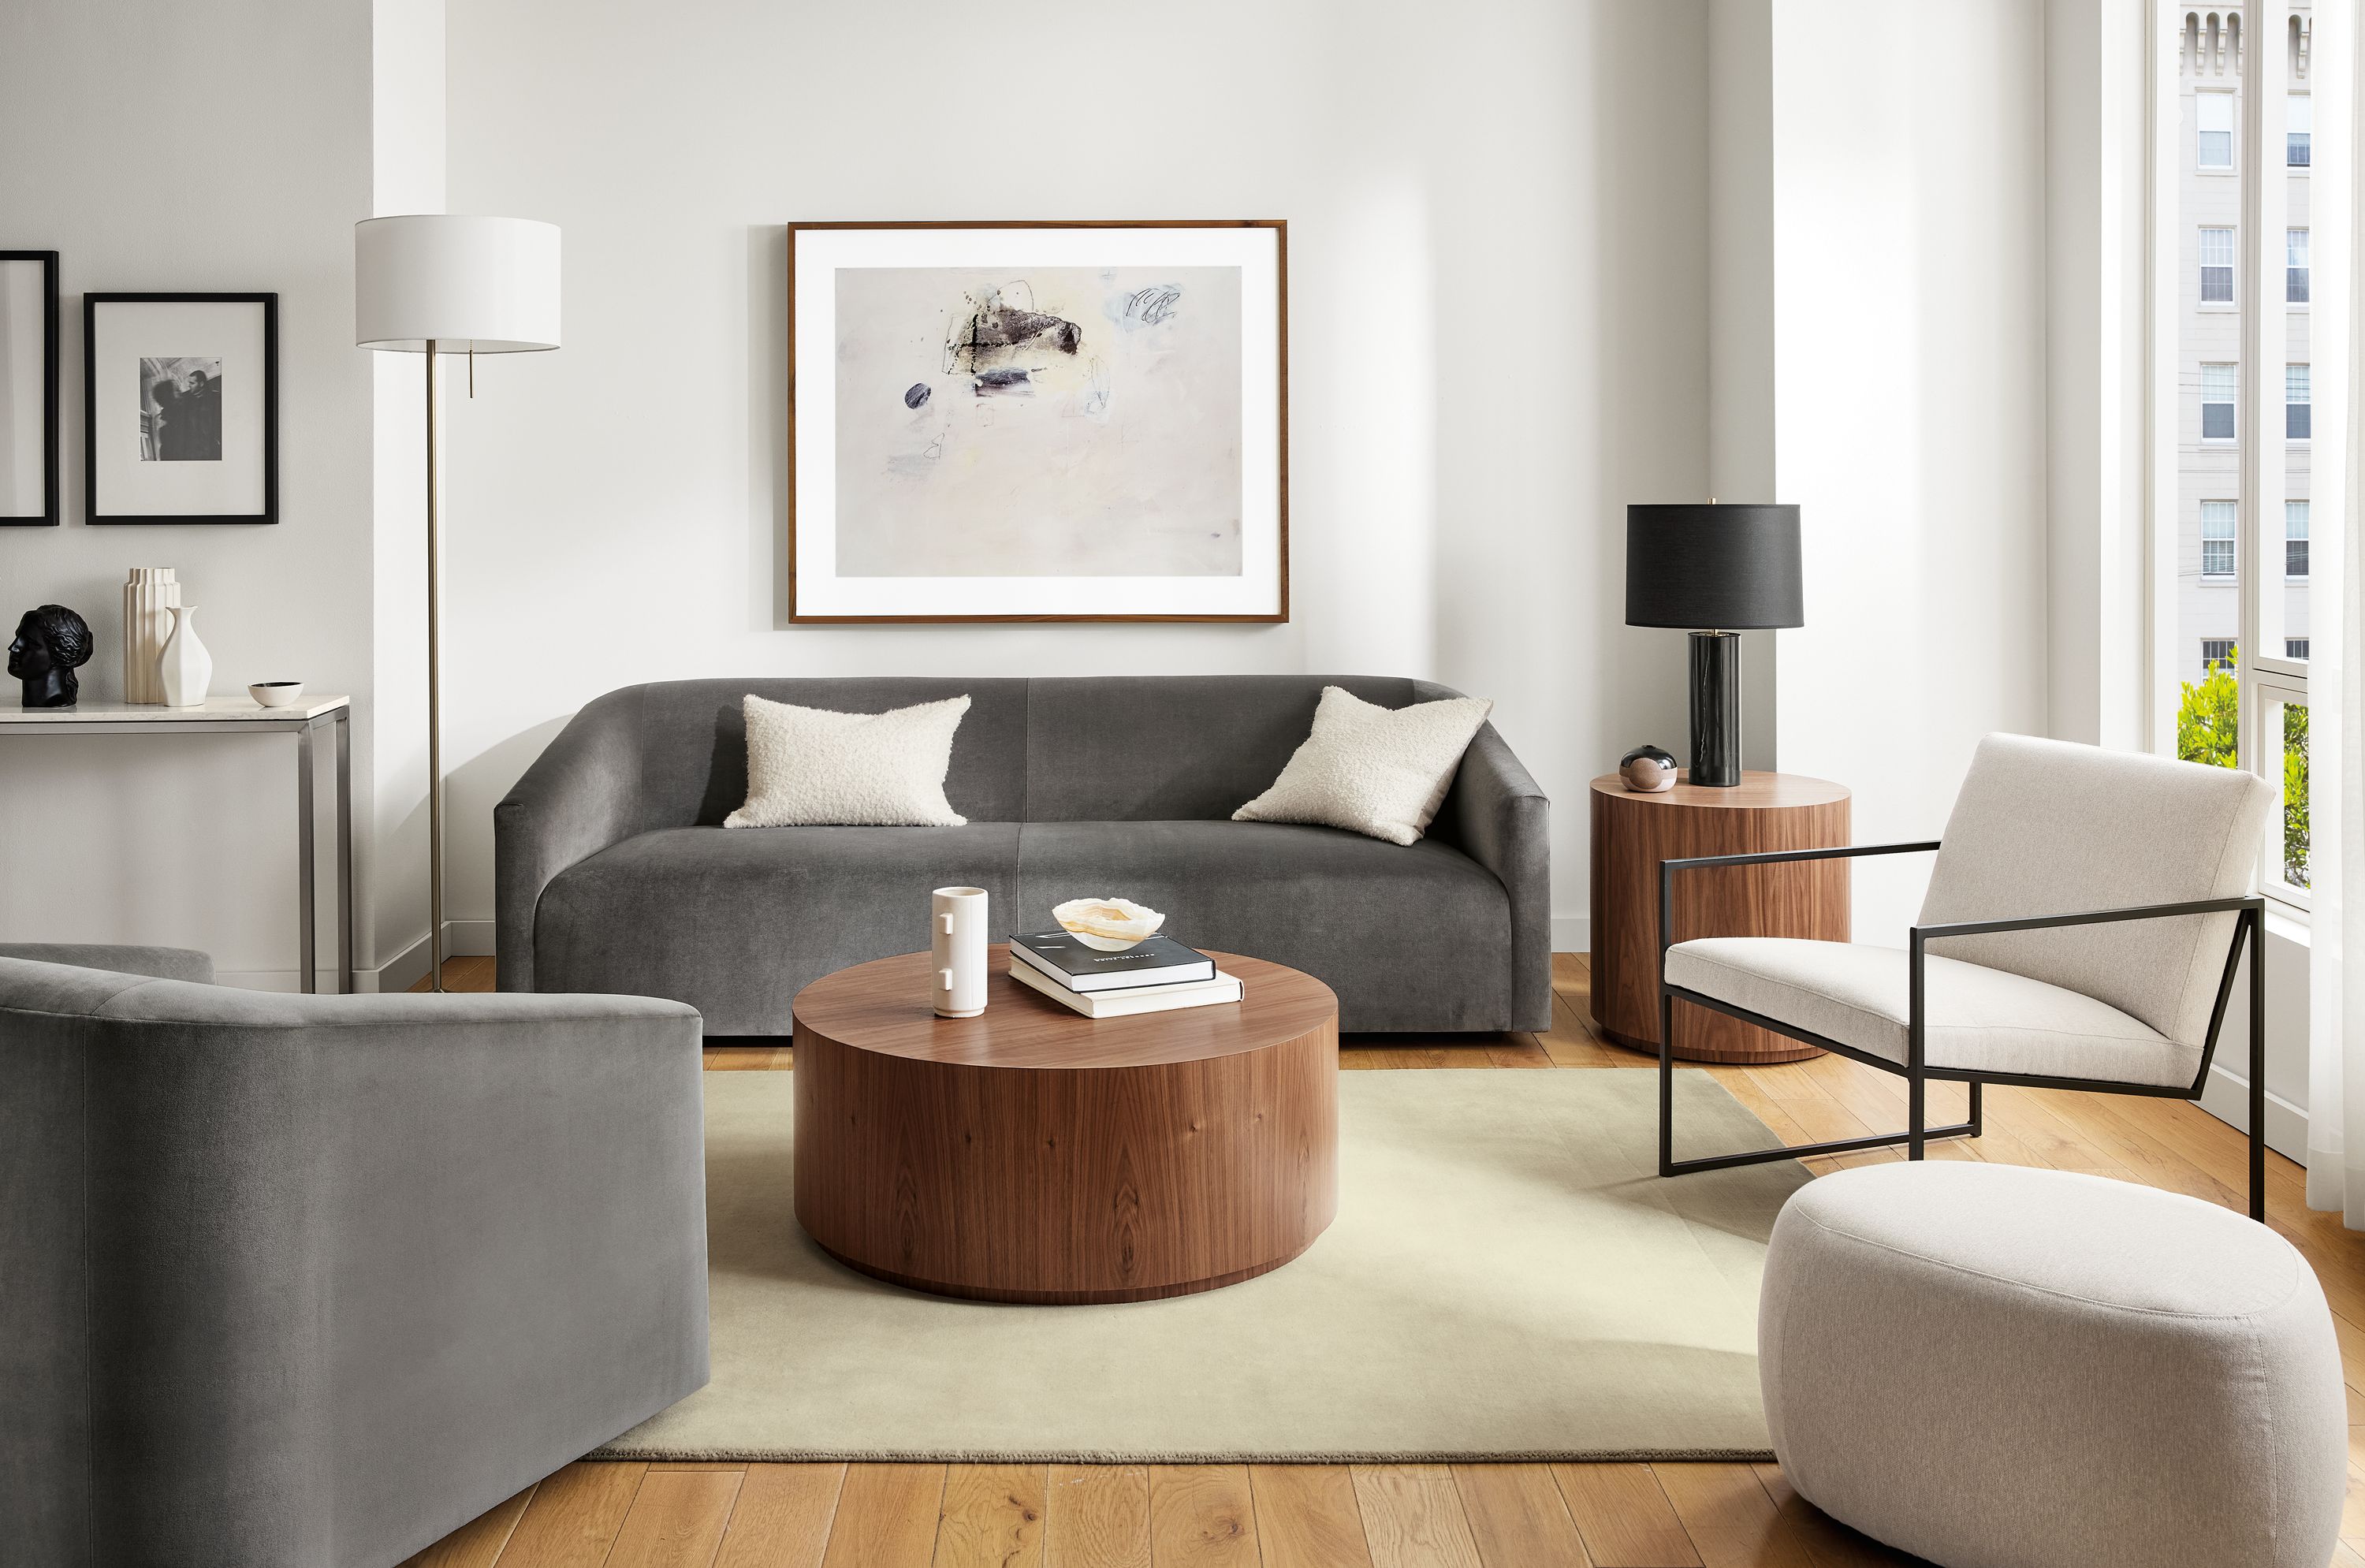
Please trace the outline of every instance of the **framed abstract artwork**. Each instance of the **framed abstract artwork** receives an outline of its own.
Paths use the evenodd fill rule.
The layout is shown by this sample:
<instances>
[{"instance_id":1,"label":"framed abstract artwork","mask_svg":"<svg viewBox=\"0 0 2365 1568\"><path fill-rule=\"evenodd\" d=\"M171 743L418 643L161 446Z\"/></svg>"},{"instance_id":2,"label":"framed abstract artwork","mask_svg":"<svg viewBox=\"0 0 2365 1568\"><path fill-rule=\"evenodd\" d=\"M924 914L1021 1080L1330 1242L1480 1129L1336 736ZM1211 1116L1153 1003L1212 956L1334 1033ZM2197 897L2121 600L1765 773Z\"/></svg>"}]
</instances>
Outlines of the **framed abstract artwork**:
<instances>
[{"instance_id":1,"label":"framed abstract artwork","mask_svg":"<svg viewBox=\"0 0 2365 1568\"><path fill-rule=\"evenodd\" d=\"M1282 622L1287 620L1285 225L1279 220L818 223L788 226L790 621L800 623L1094 621Z\"/></svg>"},{"instance_id":2,"label":"framed abstract artwork","mask_svg":"<svg viewBox=\"0 0 2365 1568\"><path fill-rule=\"evenodd\" d=\"M59 409L60 338L58 252L51 251L0 251L0 525L56 525L61 521Z\"/></svg>"},{"instance_id":3,"label":"framed abstract artwork","mask_svg":"<svg viewBox=\"0 0 2365 1568\"><path fill-rule=\"evenodd\" d=\"M270 293L85 294L84 313L85 514L90 524L197 523L274 523L277 521L277 295Z\"/></svg>"}]
</instances>

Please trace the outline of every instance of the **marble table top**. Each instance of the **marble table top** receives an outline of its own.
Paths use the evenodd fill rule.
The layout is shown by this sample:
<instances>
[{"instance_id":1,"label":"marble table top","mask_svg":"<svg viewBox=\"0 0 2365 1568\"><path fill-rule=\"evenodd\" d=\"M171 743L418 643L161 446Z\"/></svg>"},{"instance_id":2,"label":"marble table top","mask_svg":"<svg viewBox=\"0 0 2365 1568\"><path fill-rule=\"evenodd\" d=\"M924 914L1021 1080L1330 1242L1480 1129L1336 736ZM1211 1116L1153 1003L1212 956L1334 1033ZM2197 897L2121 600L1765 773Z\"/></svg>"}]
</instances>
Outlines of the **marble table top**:
<instances>
[{"instance_id":1,"label":"marble table top","mask_svg":"<svg viewBox=\"0 0 2365 1568\"><path fill-rule=\"evenodd\" d=\"M0 723L40 723L64 726L95 722L117 724L147 721L164 722L216 722L226 724L301 722L349 707L350 698L343 694L308 692L288 706L265 709L245 695L212 695L200 706L181 708L86 699L69 708L24 709L18 700L0 701Z\"/></svg>"}]
</instances>

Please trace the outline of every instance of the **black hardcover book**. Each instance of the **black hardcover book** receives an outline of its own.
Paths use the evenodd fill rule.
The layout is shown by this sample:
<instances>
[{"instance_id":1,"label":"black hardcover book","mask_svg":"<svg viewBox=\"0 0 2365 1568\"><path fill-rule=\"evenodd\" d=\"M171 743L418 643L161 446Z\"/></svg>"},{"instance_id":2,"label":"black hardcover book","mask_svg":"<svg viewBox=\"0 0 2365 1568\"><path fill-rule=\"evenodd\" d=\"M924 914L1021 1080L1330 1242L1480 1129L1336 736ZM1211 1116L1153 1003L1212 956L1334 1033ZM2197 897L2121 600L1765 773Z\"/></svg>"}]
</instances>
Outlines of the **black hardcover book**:
<instances>
[{"instance_id":1,"label":"black hardcover book","mask_svg":"<svg viewBox=\"0 0 2365 1568\"><path fill-rule=\"evenodd\" d=\"M1216 971L1213 960L1169 937L1155 935L1120 952L1104 952L1091 947L1063 929L1012 935L1009 942L1014 961L1025 962L1071 990L1086 992L1213 980Z\"/></svg>"}]
</instances>

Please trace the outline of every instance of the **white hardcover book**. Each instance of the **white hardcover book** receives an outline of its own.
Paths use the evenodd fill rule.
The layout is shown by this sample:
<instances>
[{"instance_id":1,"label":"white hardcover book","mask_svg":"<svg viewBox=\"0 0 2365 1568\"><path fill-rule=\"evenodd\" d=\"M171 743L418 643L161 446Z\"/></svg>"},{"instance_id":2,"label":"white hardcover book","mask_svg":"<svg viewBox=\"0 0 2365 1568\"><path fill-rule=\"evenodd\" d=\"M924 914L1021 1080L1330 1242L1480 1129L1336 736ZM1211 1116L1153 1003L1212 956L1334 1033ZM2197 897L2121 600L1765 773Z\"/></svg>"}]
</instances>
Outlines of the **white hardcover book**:
<instances>
[{"instance_id":1,"label":"white hardcover book","mask_svg":"<svg viewBox=\"0 0 2365 1568\"><path fill-rule=\"evenodd\" d=\"M1090 1018L1101 1019L1239 1002L1244 992L1239 979L1218 969L1215 979L1149 988L1137 988L1110 992L1075 992L1023 962L1014 962L1009 969L1014 980Z\"/></svg>"}]
</instances>

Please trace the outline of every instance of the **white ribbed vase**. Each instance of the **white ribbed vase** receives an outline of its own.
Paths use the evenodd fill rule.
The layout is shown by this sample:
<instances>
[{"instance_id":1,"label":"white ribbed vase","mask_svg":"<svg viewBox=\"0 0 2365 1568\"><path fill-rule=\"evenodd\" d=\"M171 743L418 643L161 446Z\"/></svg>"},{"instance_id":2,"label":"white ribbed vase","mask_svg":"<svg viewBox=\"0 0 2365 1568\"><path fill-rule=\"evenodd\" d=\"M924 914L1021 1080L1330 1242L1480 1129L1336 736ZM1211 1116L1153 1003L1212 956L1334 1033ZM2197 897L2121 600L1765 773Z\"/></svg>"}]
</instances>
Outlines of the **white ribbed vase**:
<instances>
[{"instance_id":1,"label":"white ribbed vase","mask_svg":"<svg viewBox=\"0 0 2365 1568\"><path fill-rule=\"evenodd\" d=\"M174 568L131 568L124 591L124 700L136 704L161 704L165 700L161 681L160 660L172 629L173 611L179 607L181 588Z\"/></svg>"},{"instance_id":2,"label":"white ribbed vase","mask_svg":"<svg viewBox=\"0 0 2365 1568\"><path fill-rule=\"evenodd\" d=\"M195 606L184 606L174 610L173 630L161 655L159 666L163 705L175 708L196 707L205 703L208 692L213 666L211 655L198 636L194 624Z\"/></svg>"}]
</instances>

